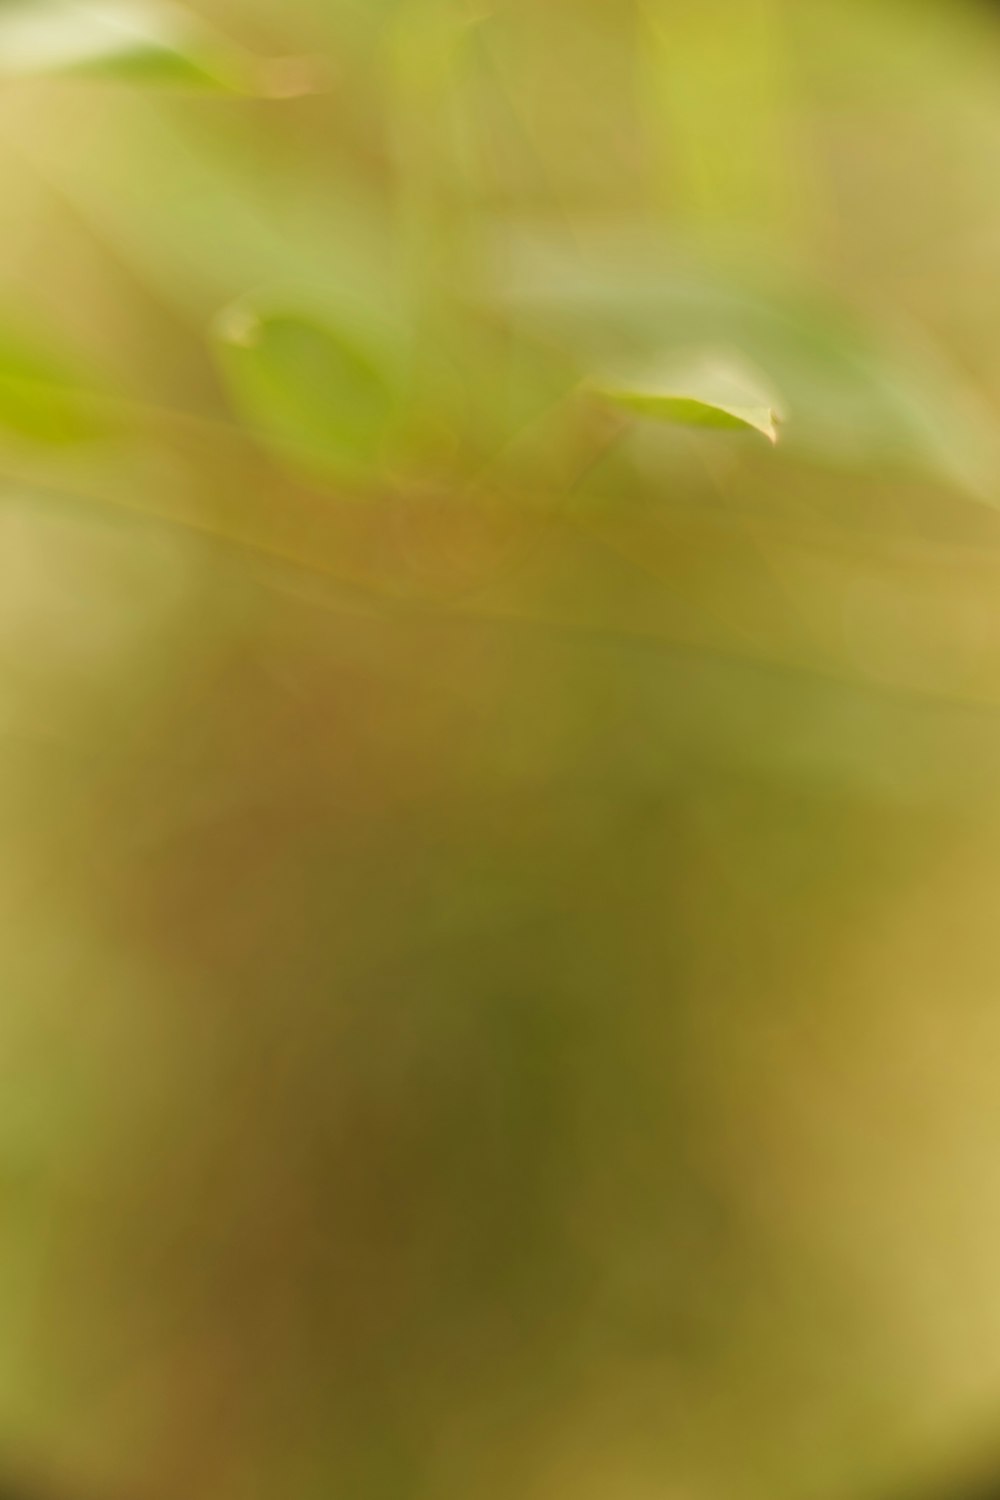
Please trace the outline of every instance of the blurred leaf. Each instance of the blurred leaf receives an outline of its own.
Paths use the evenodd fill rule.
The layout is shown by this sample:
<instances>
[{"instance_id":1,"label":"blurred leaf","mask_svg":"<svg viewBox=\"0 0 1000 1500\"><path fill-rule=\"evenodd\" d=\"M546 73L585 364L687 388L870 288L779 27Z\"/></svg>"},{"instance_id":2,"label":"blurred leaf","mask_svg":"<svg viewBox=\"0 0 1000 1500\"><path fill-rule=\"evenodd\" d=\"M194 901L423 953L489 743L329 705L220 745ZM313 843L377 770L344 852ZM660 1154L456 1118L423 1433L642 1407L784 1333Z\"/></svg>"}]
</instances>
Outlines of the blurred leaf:
<instances>
[{"instance_id":1,"label":"blurred leaf","mask_svg":"<svg viewBox=\"0 0 1000 1500\"><path fill-rule=\"evenodd\" d=\"M265 310L245 300L226 309L217 321L215 335L222 371L237 411L287 458L304 463L309 469L339 478L357 477L379 464L396 404L391 378L379 357L343 328L334 328L330 322L297 311Z\"/></svg>"},{"instance_id":2,"label":"blurred leaf","mask_svg":"<svg viewBox=\"0 0 1000 1500\"><path fill-rule=\"evenodd\" d=\"M70 445L91 440L106 433L108 422L95 393L89 391L55 358L37 349L20 336L0 329L0 428L33 442L51 445Z\"/></svg>"},{"instance_id":3,"label":"blurred leaf","mask_svg":"<svg viewBox=\"0 0 1000 1500\"><path fill-rule=\"evenodd\" d=\"M81 129L67 132L56 112L38 112L22 144L37 171L57 187L91 229L147 285L180 309L185 319L207 320L216 309L242 296L249 287L288 287L289 301L338 318L344 301L382 334L398 325L402 314L399 291L391 271L393 241L369 181L339 163L336 193L297 157L294 170L281 173L262 168L261 137L247 111L225 111L225 131L217 114L208 120L176 97L134 90L104 90L81 116ZM150 162L155 163L156 193L145 191ZM324 144L324 166L333 163Z\"/></svg>"},{"instance_id":4,"label":"blurred leaf","mask_svg":"<svg viewBox=\"0 0 1000 1500\"><path fill-rule=\"evenodd\" d=\"M836 469L881 470L942 480L981 500L992 500L997 489L998 457L992 415L960 374L920 331L890 331L810 285L744 266L716 272L672 260L646 237L594 237L571 254L532 232L501 239L497 281L499 299L537 332L560 340L593 368L595 359L628 359L640 366L698 344L738 348L770 375L788 397L794 419L786 437L789 454Z\"/></svg>"},{"instance_id":5,"label":"blurred leaf","mask_svg":"<svg viewBox=\"0 0 1000 1500\"><path fill-rule=\"evenodd\" d=\"M303 65L287 62L263 62L222 38L198 18L166 0L4 0L0 7L0 77L30 77L74 74L116 78L141 82L189 85L250 94L283 95L303 92L311 85Z\"/></svg>"},{"instance_id":6,"label":"blurred leaf","mask_svg":"<svg viewBox=\"0 0 1000 1500\"><path fill-rule=\"evenodd\" d=\"M647 377L626 382L610 381L592 383L591 388L597 395L619 407L652 420L690 426L757 430L773 444L778 440L777 424L780 419L774 399L759 378L736 361L699 352L690 357L674 360L671 365Z\"/></svg>"}]
</instances>

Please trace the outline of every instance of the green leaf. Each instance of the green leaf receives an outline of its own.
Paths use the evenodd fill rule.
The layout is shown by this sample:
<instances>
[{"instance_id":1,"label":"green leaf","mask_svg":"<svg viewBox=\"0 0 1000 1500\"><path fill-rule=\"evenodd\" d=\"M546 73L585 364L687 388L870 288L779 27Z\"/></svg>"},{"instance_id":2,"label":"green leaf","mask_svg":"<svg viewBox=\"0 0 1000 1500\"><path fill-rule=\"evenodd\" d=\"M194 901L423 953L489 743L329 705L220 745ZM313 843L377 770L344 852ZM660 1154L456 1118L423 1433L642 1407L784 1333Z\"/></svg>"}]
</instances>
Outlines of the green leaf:
<instances>
[{"instance_id":1,"label":"green leaf","mask_svg":"<svg viewBox=\"0 0 1000 1500\"><path fill-rule=\"evenodd\" d=\"M627 352L640 370L661 357L692 347L735 348L766 371L794 405L794 419L781 439L790 456L837 470L922 478L946 483L977 499L994 503L1000 462L993 418L976 391L925 333L861 313L807 281L757 264L710 270L643 236L594 237L570 254L551 237L529 231L499 237L495 286L501 306L514 311L528 328L570 349L591 370L602 354Z\"/></svg>"},{"instance_id":2,"label":"green leaf","mask_svg":"<svg viewBox=\"0 0 1000 1500\"><path fill-rule=\"evenodd\" d=\"M200 87L253 95L289 95L307 91L311 83L304 65L289 61L261 61L223 38L203 21L168 0L0 0L0 77L93 76L139 82Z\"/></svg>"},{"instance_id":3,"label":"green leaf","mask_svg":"<svg viewBox=\"0 0 1000 1500\"><path fill-rule=\"evenodd\" d=\"M698 352L693 355L674 357L667 366L634 380L591 382L590 389L598 396L620 408L649 419L678 425L757 431L774 444L778 438L779 406L763 379L735 358Z\"/></svg>"},{"instance_id":4,"label":"green leaf","mask_svg":"<svg viewBox=\"0 0 1000 1500\"><path fill-rule=\"evenodd\" d=\"M244 420L285 457L323 476L357 479L379 467L397 404L393 382L383 359L348 331L318 317L293 310L267 310L245 301L230 306L217 320L214 335L221 369L235 407Z\"/></svg>"}]
</instances>

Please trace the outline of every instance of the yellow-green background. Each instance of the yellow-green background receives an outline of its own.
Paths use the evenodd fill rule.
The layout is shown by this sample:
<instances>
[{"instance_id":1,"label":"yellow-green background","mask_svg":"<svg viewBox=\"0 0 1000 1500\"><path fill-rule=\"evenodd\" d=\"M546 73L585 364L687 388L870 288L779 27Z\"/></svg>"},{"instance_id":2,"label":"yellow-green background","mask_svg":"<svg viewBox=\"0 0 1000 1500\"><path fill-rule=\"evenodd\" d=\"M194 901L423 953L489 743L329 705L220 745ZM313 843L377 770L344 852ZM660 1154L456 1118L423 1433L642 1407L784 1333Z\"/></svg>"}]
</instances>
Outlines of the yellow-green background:
<instances>
[{"instance_id":1,"label":"yellow-green background","mask_svg":"<svg viewBox=\"0 0 1000 1500\"><path fill-rule=\"evenodd\" d=\"M108 1495L237 1500L872 1500L980 1460L1000 1412L1000 22L985 0L206 0L199 12L237 57L298 59L263 99L179 76L7 76L0 1L0 1447L14 1469ZM579 387L614 361L700 346L736 351L775 381L787 412L779 440L633 424L620 433Z\"/></svg>"}]
</instances>

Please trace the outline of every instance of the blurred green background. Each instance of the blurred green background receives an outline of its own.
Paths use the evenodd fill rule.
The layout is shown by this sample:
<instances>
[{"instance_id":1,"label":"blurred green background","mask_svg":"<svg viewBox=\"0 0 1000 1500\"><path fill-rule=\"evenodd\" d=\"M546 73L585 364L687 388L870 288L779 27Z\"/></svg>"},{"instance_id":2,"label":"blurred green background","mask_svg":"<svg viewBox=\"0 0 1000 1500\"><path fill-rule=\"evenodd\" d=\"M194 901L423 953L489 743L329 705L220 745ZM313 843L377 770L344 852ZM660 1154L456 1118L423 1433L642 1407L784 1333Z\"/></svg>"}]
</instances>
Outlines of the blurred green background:
<instances>
[{"instance_id":1,"label":"blurred green background","mask_svg":"<svg viewBox=\"0 0 1000 1500\"><path fill-rule=\"evenodd\" d=\"M990 1458L1000 1398L1000 16L985 0L219 0L180 10L154 0L0 0L0 1462L96 1500L882 1500L926 1483L935 1495Z\"/></svg>"}]
</instances>

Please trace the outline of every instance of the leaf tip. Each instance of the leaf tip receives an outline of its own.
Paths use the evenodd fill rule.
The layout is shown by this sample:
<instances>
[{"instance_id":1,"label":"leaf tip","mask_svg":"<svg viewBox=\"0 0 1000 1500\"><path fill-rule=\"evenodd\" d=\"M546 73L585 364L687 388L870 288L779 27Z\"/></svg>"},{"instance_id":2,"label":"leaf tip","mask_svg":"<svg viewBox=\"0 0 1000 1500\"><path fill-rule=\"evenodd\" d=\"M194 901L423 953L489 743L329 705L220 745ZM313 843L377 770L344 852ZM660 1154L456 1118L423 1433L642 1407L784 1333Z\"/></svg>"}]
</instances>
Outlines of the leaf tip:
<instances>
[{"instance_id":1,"label":"leaf tip","mask_svg":"<svg viewBox=\"0 0 1000 1500\"><path fill-rule=\"evenodd\" d=\"M224 308L215 319L214 330L216 337L223 343L251 350L258 343L261 332L261 321L257 312L245 302L238 302Z\"/></svg>"}]
</instances>

